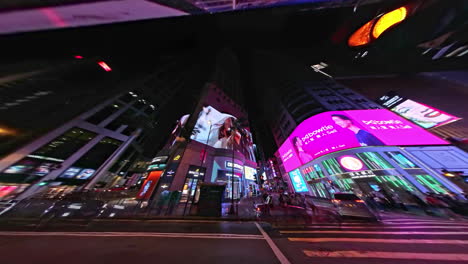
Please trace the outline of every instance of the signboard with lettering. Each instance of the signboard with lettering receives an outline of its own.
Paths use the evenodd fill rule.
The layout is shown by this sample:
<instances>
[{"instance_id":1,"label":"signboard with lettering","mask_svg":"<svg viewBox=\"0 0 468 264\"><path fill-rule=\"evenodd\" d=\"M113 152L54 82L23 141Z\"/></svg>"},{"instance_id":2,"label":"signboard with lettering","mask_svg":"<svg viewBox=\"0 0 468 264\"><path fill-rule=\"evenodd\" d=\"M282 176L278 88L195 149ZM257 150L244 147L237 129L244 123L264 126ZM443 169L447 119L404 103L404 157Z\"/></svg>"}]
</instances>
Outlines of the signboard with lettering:
<instances>
[{"instance_id":1,"label":"signboard with lettering","mask_svg":"<svg viewBox=\"0 0 468 264\"><path fill-rule=\"evenodd\" d=\"M450 143L426 131L417 125L410 122L388 110L382 109L376 109L374 110L364 110L334 111L322 113L309 118L299 124L279 149L279 153L286 171L291 171L311 161L316 158L333 152L363 146L382 146L387 145L391 146L410 145L446 145Z\"/></svg>"}]
</instances>

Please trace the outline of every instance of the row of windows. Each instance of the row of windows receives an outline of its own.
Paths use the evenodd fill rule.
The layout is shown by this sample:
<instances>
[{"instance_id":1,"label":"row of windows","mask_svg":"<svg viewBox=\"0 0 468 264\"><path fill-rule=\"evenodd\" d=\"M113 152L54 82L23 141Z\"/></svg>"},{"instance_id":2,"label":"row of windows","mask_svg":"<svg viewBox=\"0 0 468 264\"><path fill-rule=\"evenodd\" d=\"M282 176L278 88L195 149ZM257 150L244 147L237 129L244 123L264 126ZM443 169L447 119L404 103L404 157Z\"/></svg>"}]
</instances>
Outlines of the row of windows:
<instances>
[{"instance_id":1,"label":"row of windows","mask_svg":"<svg viewBox=\"0 0 468 264\"><path fill-rule=\"evenodd\" d=\"M337 100L328 100L327 102L330 104L340 104L347 103L343 100L339 99Z\"/></svg>"},{"instance_id":2,"label":"row of windows","mask_svg":"<svg viewBox=\"0 0 468 264\"><path fill-rule=\"evenodd\" d=\"M123 125L127 126L121 133L128 136L145 123L149 121L149 116L154 110L154 106L147 106L146 102L142 99L140 99L131 107L121 114L115 119L104 127L108 129L114 131L118 129ZM120 110L120 109L125 106L118 102L114 102L106 106L85 120L91 123L97 125L106 119L113 114ZM136 96L136 94L132 92L124 95L118 99L125 102L129 102L129 97L131 102ZM140 109L145 109L143 114L132 107Z\"/></svg>"},{"instance_id":3,"label":"row of windows","mask_svg":"<svg viewBox=\"0 0 468 264\"><path fill-rule=\"evenodd\" d=\"M36 155L65 160L95 137L97 134L93 132L78 128L72 128L60 136L56 138L47 144L32 153L32 155Z\"/></svg>"},{"instance_id":4,"label":"row of windows","mask_svg":"<svg viewBox=\"0 0 468 264\"><path fill-rule=\"evenodd\" d=\"M97 125L116 112L123 107L123 105L119 103L115 102L103 108L85 120L88 121L90 123Z\"/></svg>"},{"instance_id":5,"label":"row of windows","mask_svg":"<svg viewBox=\"0 0 468 264\"><path fill-rule=\"evenodd\" d=\"M363 103L368 101L365 99L354 99L354 102L359 103Z\"/></svg>"}]
</instances>

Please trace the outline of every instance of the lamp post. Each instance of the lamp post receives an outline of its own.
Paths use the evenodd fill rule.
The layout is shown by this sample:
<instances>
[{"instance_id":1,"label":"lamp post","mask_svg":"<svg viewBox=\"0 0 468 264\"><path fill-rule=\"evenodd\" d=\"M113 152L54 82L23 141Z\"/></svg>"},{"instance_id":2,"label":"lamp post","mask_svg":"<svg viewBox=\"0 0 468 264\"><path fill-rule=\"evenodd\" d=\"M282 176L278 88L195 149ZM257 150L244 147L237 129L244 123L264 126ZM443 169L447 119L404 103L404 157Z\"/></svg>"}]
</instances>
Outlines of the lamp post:
<instances>
[{"instance_id":1,"label":"lamp post","mask_svg":"<svg viewBox=\"0 0 468 264\"><path fill-rule=\"evenodd\" d=\"M231 174L231 204L229 214L233 215L235 213L234 204L234 163L235 165L234 156L234 141L233 139L232 146L232 157ZM231 133L232 136L235 135L235 131L232 132L234 133Z\"/></svg>"}]
</instances>

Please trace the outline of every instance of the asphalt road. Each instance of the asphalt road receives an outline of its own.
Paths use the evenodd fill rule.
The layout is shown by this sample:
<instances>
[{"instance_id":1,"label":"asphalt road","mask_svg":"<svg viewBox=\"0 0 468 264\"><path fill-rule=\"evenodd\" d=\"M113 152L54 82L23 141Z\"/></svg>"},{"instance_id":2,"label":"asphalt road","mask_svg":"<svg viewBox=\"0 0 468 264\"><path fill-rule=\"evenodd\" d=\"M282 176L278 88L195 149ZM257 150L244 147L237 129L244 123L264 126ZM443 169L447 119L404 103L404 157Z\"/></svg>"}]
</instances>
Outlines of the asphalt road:
<instances>
[{"instance_id":1,"label":"asphalt road","mask_svg":"<svg viewBox=\"0 0 468 264\"><path fill-rule=\"evenodd\" d=\"M348 264L404 264L408 263L415 264L443 264L468 263L468 221L453 221L442 219L401 215L386 215L381 223L363 223L351 222L340 224L318 224L305 227L291 227L285 226L276 228L276 234L272 234L273 239L288 259L293 263Z\"/></svg>"},{"instance_id":2,"label":"asphalt road","mask_svg":"<svg viewBox=\"0 0 468 264\"><path fill-rule=\"evenodd\" d=\"M0 226L0 255L3 263L27 264L74 263L123 263L286 263L355 264L359 263L400 264L406 263L419 264L451 264L468 263L468 221L455 221L433 218L402 215L386 215L382 223L370 223L349 221L341 224L329 223L321 223L304 226L295 226L291 223L273 228L268 223L224 221L153 220L139 221L99 221L91 224L71 221L66 225L57 225L38 229L32 225L22 228L16 227Z\"/></svg>"}]
</instances>

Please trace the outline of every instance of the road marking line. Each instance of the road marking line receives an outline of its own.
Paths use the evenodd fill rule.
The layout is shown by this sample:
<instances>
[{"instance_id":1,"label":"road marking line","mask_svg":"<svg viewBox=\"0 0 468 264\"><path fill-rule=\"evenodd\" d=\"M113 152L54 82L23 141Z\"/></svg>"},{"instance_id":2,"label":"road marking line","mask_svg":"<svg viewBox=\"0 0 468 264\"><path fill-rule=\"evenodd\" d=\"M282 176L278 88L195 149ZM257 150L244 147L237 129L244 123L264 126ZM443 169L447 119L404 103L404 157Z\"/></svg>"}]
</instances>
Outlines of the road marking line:
<instances>
[{"instance_id":1,"label":"road marking line","mask_svg":"<svg viewBox=\"0 0 468 264\"><path fill-rule=\"evenodd\" d=\"M0 232L0 236L70 236L93 237L162 237L185 238L202 238L225 239L258 239L262 240L265 238L261 235L247 235L235 234L203 233L168 233L134 232L17 232L11 231L13 232Z\"/></svg>"},{"instance_id":2,"label":"road marking line","mask_svg":"<svg viewBox=\"0 0 468 264\"><path fill-rule=\"evenodd\" d=\"M452 223L456 222L461 223L468 223L465 221L458 221L452 220L452 221L444 219L436 220L432 220L416 219L408 220L390 219L384 219L383 222L422 222L439 223L443 222Z\"/></svg>"},{"instance_id":3,"label":"road marking line","mask_svg":"<svg viewBox=\"0 0 468 264\"><path fill-rule=\"evenodd\" d=\"M384 243L407 244L449 244L468 245L468 240L458 240L436 239L430 239L432 240L424 239L386 239L364 238L288 238L289 241L298 242L322 243L327 242L348 242L371 243Z\"/></svg>"},{"instance_id":4,"label":"road marking line","mask_svg":"<svg viewBox=\"0 0 468 264\"><path fill-rule=\"evenodd\" d=\"M422 225L420 226L360 226L329 226L322 226L306 227L309 229L380 229L384 230L397 229L468 229L468 227L452 226L430 226Z\"/></svg>"},{"instance_id":5,"label":"road marking line","mask_svg":"<svg viewBox=\"0 0 468 264\"><path fill-rule=\"evenodd\" d=\"M92 221L101 222L116 222L114 221L121 222L160 222L181 223L240 223L240 221L228 221L208 220L192 220L188 219L184 220L176 219L96 219Z\"/></svg>"},{"instance_id":6,"label":"road marking line","mask_svg":"<svg viewBox=\"0 0 468 264\"><path fill-rule=\"evenodd\" d=\"M255 222L255 224L260 232L263 236L264 240L265 239L277 258L280 262L282 264L291 264L289 261L280 250L272 240L269 236L257 222Z\"/></svg>"},{"instance_id":7,"label":"road marking line","mask_svg":"<svg viewBox=\"0 0 468 264\"><path fill-rule=\"evenodd\" d=\"M323 257L346 258L372 258L395 259L404 259L431 260L435 260L458 261L468 261L468 254L446 253L422 253L400 252L389 252L367 251L316 251L304 250L303 252L309 257Z\"/></svg>"},{"instance_id":8,"label":"road marking line","mask_svg":"<svg viewBox=\"0 0 468 264\"><path fill-rule=\"evenodd\" d=\"M292 231L286 230L288 231L280 231L280 233L285 234L329 234L333 233L346 234L384 234L407 235L468 235L468 232L436 232L414 231L393 232L389 231L351 231L337 230L315 231L306 231L308 230L300 231Z\"/></svg>"},{"instance_id":9,"label":"road marking line","mask_svg":"<svg viewBox=\"0 0 468 264\"><path fill-rule=\"evenodd\" d=\"M441 219L435 219L419 218L387 218L383 220L386 221L438 221Z\"/></svg>"},{"instance_id":10,"label":"road marking line","mask_svg":"<svg viewBox=\"0 0 468 264\"><path fill-rule=\"evenodd\" d=\"M394 222L384 221L383 224L388 225L386 224L403 225L421 224L436 224L453 225L458 225L467 226L468 224L467 222L426 222L422 221L414 222Z\"/></svg>"}]
</instances>

